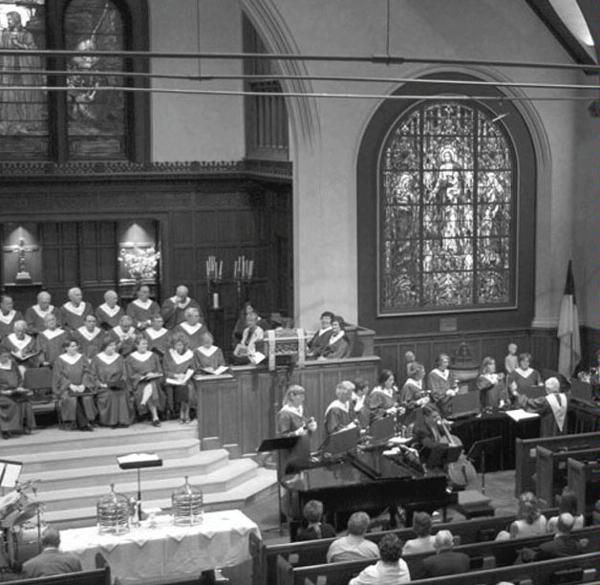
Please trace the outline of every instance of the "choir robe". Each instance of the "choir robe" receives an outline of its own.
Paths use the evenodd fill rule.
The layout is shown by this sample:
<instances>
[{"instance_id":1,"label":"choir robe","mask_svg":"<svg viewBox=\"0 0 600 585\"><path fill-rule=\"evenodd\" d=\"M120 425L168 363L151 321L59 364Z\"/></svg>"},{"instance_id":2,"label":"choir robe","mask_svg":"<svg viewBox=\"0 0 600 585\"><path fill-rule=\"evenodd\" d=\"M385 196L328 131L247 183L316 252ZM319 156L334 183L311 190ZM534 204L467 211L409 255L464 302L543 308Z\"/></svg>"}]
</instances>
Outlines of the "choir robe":
<instances>
[{"instance_id":1,"label":"choir robe","mask_svg":"<svg viewBox=\"0 0 600 585\"><path fill-rule=\"evenodd\" d=\"M23 320L23 316L20 312L13 309L9 312L5 314L0 310L0 341L6 337L13 332L14 324L16 321Z\"/></svg>"},{"instance_id":2,"label":"choir robe","mask_svg":"<svg viewBox=\"0 0 600 585\"><path fill-rule=\"evenodd\" d=\"M190 326L187 322L181 322L170 331L172 336L179 334L183 335L187 338L188 344L188 348L193 351L202 345L204 335L208 330L204 324L199 323L194 326Z\"/></svg>"},{"instance_id":3,"label":"choir robe","mask_svg":"<svg viewBox=\"0 0 600 585\"><path fill-rule=\"evenodd\" d=\"M70 337L66 331L60 328L53 329L55 330L46 329L41 332L37 338L38 349L41 351L39 359L42 363L53 366L56 360L64 351L64 345Z\"/></svg>"},{"instance_id":4,"label":"choir robe","mask_svg":"<svg viewBox=\"0 0 600 585\"><path fill-rule=\"evenodd\" d=\"M128 425L132 422L133 410L133 405L130 399L126 381L125 363L123 357L119 354L109 356L102 351L93 358L91 366L93 376L97 391L97 403L99 414L99 424L107 426ZM108 388L100 387L100 384L106 384Z\"/></svg>"},{"instance_id":5,"label":"choir robe","mask_svg":"<svg viewBox=\"0 0 600 585\"><path fill-rule=\"evenodd\" d=\"M418 381L412 378L408 378L400 390L399 395L399 403L406 409L406 413L402 418L402 424L409 425L415 423L416 417L418 412L421 407L416 402L423 397L423 387L422 380Z\"/></svg>"},{"instance_id":6,"label":"choir robe","mask_svg":"<svg viewBox=\"0 0 600 585\"><path fill-rule=\"evenodd\" d=\"M316 357L320 356L327 347L329 342L329 340L333 333L332 327L330 327L317 331L307 345L312 356Z\"/></svg>"},{"instance_id":7,"label":"choir robe","mask_svg":"<svg viewBox=\"0 0 600 585\"><path fill-rule=\"evenodd\" d=\"M93 315L94 313L92 305L90 303L82 301L77 308L69 301L67 301L61 308L62 322L62 326L70 332L74 332L84 325L85 318L89 315Z\"/></svg>"},{"instance_id":8,"label":"choir robe","mask_svg":"<svg viewBox=\"0 0 600 585\"><path fill-rule=\"evenodd\" d=\"M186 320L185 319L185 311L189 308L195 308L199 311L201 323L205 321L203 313L201 308L197 301L188 296L185 306L180 307L175 296L165 300L162 306L161 311L164 320L164 324L167 329L174 329L176 325Z\"/></svg>"},{"instance_id":9,"label":"choir robe","mask_svg":"<svg viewBox=\"0 0 600 585\"><path fill-rule=\"evenodd\" d=\"M92 391L95 387L88 360L83 354L78 354L75 360L63 352L56 360L53 369L53 391L58 400L62 422L76 422L77 401L80 399L83 412L89 423L96 418L97 410L94 401L93 394L76 395L69 392L69 384L83 385Z\"/></svg>"},{"instance_id":10,"label":"choir robe","mask_svg":"<svg viewBox=\"0 0 600 585\"><path fill-rule=\"evenodd\" d=\"M79 345L81 353L90 360L101 351L102 344L104 339L103 330L96 326L91 333L85 326L81 326L73 333L72 337Z\"/></svg>"},{"instance_id":11,"label":"choir robe","mask_svg":"<svg viewBox=\"0 0 600 585\"><path fill-rule=\"evenodd\" d=\"M360 396L353 392L351 403L351 409L353 412L353 418L358 420L360 428L367 428L370 423L370 410L368 406L368 396Z\"/></svg>"},{"instance_id":12,"label":"choir robe","mask_svg":"<svg viewBox=\"0 0 600 585\"><path fill-rule=\"evenodd\" d=\"M327 345L321 352L321 356L330 359L340 359L350 357L350 345L344 331L338 335L331 335Z\"/></svg>"},{"instance_id":13,"label":"choir robe","mask_svg":"<svg viewBox=\"0 0 600 585\"><path fill-rule=\"evenodd\" d=\"M108 331L119 325L120 320L125 314L124 310L119 305L115 305L112 309L105 303L104 303L96 308L95 314L97 321L97 325L106 331Z\"/></svg>"},{"instance_id":14,"label":"choir robe","mask_svg":"<svg viewBox=\"0 0 600 585\"><path fill-rule=\"evenodd\" d=\"M163 358L163 370L166 378L175 378L180 374L185 374L190 370L194 371L195 360L194 353L191 349L188 349L181 354L171 348L165 354ZM173 410L181 403L193 404L194 400L194 390L193 379L192 378L184 385L173 385L169 384L165 381L167 396L167 403L170 410Z\"/></svg>"},{"instance_id":15,"label":"choir robe","mask_svg":"<svg viewBox=\"0 0 600 585\"><path fill-rule=\"evenodd\" d=\"M150 383L152 392L151 397L148 402L152 402L160 411L164 410L165 404L165 396L161 386L162 378L158 378L150 381L141 380L144 375L150 373L158 373L162 374L162 369L159 358L154 352L148 351L141 355L138 351L134 351L125 359L126 373L129 387L134 394L136 404L141 414L145 411L146 406L141 404L145 386Z\"/></svg>"},{"instance_id":16,"label":"choir robe","mask_svg":"<svg viewBox=\"0 0 600 585\"><path fill-rule=\"evenodd\" d=\"M452 412L451 405L452 397L445 394L450 389L456 388L457 384L457 380L453 373L448 368L443 372L436 368L431 371L427 377L427 388L431 393L431 400L438 409L442 417L446 417Z\"/></svg>"},{"instance_id":17,"label":"choir robe","mask_svg":"<svg viewBox=\"0 0 600 585\"><path fill-rule=\"evenodd\" d=\"M350 407L350 403L343 403L338 400L334 400L327 408L325 414L324 428L326 436L341 430L354 421L354 413Z\"/></svg>"},{"instance_id":18,"label":"choir robe","mask_svg":"<svg viewBox=\"0 0 600 585\"><path fill-rule=\"evenodd\" d=\"M480 407L481 411L489 408L496 409L500 408L500 402L504 400L504 404L508 404L509 400L505 382L504 380L499 380L497 374L480 374L475 382L480 393Z\"/></svg>"},{"instance_id":19,"label":"choir robe","mask_svg":"<svg viewBox=\"0 0 600 585\"><path fill-rule=\"evenodd\" d=\"M38 357L39 351L36 341L32 336L25 334L24 339L19 339L15 333L11 333L2 341L2 345L13 354L13 359L15 359L21 370L23 372L21 368L26 368L37 367L39 361ZM32 356L23 361L21 358L22 356Z\"/></svg>"},{"instance_id":20,"label":"choir robe","mask_svg":"<svg viewBox=\"0 0 600 585\"><path fill-rule=\"evenodd\" d=\"M566 434L567 429L566 422L566 418L569 400L566 394L561 392L557 394L548 394L542 397L531 399L521 395L517 397L518 405L525 410L536 413L540 415L540 437L551 437ZM560 395L560 403L558 397Z\"/></svg>"},{"instance_id":21,"label":"choir robe","mask_svg":"<svg viewBox=\"0 0 600 585\"><path fill-rule=\"evenodd\" d=\"M194 371L203 371L207 368L216 369L221 366L225 366L226 364L222 350L213 344L210 348L206 348L203 346L198 347L194 353L195 362L194 367Z\"/></svg>"},{"instance_id":22,"label":"choir robe","mask_svg":"<svg viewBox=\"0 0 600 585\"><path fill-rule=\"evenodd\" d=\"M308 466L307 464L310 458L311 446L311 435L308 433L300 435L298 440L294 447L290 449L282 449L278 451L278 477L281 477L287 473L291 473ZM302 405L296 408L291 405L285 404L279 411L276 416L276 432L278 437L292 437L297 435L297 431L305 426L308 420L304 413L304 409Z\"/></svg>"},{"instance_id":23,"label":"choir robe","mask_svg":"<svg viewBox=\"0 0 600 585\"><path fill-rule=\"evenodd\" d=\"M23 432L25 427L31 429L35 428L35 420L31 404L25 399L15 399L0 393L0 432ZM0 391L13 390L22 386L22 379L20 371L13 360L6 366L0 365Z\"/></svg>"},{"instance_id":24,"label":"choir robe","mask_svg":"<svg viewBox=\"0 0 600 585\"><path fill-rule=\"evenodd\" d=\"M391 389L388 390L380 386L375 386L367 398L367 404L370 411L370 418L371 422L387 415L387 410L395 406L397 401L398 391L395 386Z\"/></svg>"},{"instance_id":25,"label":"choir robe","mask_svg":"<svg viewBox=\"0 0 600 585\"><path fill-rule=\"evenodd\" d=\"M132 327L127 331L123 330L120 325L118 325L109 331L108 336L117 343L119 353L125 357L127 356L135 350L135 346L136 330Z\"/></svg>"},{"instance_id":26,"label":"choir robe","mask_svg":"<svg viewBox=\"0 0 600 585\"><path fill-rule=\"evenodd\" d=\"M169 331L163 327L159 330L149 327L143 331L143 335L148 341L148 349L157 354L161 358L165 355L169 348L170 342L170 338Z\"/></svg>"},{"instance_id":27,"label":"choir robe","mask_svg":"<svg viewBox=\"0 0 600 585\"><path fill-rule=\"evenodd\" d=\"M149 299L145 302L140 301L139 299L134 299L127 307L126 314L132 319L134 327L139 330L143 330L150 326L153 317L161 313L159 305L153 300Z\"/></svg>"},{"instance_id":28,"label":"choir robe","mask_svg":"<svg viewBox=\"0 0 600 585\"><path fill-rule=\"evenodd\" d=\"M537 370L530 368L528 370L524 371L519 368L517 368L507 376L507 385L509 389L513 382L515 382L517 386L517 391L521 394L526 393L528 389L538 386L543 385L543 381L541 375Z\"/></svg>"},{"instance_id":29,"label":"choir robe","mask_svg":"<svg viewBox=\"0 0 600 585\"><path fill-rule=\"evenodd\" d=\"M37 304L28 308L25 313L25 320L28 325L28 333L31 335L36 336L44 330L46 329L45 318L50 315L52 315L56 318L58 327L60 326L62 317L60 310L56 307L52 305L49 306L48 310L44 311Z\"/></svg>"}]
</instances>

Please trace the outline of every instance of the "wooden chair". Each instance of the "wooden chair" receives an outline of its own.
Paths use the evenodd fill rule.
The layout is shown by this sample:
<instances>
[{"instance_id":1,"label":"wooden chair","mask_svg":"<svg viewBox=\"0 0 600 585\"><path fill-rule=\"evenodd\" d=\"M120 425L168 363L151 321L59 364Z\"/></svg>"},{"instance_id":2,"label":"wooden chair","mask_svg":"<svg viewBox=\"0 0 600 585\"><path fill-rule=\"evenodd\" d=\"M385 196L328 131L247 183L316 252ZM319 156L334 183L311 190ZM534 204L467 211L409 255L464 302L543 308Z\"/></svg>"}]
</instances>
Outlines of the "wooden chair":
<instances>
[{"instance_id":1,"label":"wooden chair","mask_svg":"<svg viewBox=\"0 0 600 585\"><path fill-rule=\"evenodd\" d=\"M57 402L52 392L52 370L48 367L42 367L38 368L30 368L26 370L24 375L23 386L28 389L33 391L34 395L32 401L32 405L35 413L40 413L51 412L55 410Z\"/></svg>"}]
</instances>

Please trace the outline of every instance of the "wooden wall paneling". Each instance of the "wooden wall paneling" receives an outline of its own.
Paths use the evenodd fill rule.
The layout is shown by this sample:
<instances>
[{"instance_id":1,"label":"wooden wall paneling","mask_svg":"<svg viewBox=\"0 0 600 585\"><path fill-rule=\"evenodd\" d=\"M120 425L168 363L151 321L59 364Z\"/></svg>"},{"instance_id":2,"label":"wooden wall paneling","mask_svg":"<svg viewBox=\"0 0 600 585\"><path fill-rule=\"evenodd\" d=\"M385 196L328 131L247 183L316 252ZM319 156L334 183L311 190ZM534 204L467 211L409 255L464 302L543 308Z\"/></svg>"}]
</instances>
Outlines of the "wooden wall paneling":
<instances>
[{"instance_id":1,"label":"wooden wall paneling","mask_svg":"<svg viewBox=\"0 0 600 585\"><path fill-rule=\"evenodd\" d=\"M102 303L104 292L110 288L116 288L117 261L116 222L89 221L79 223L78 228L79 243L80 283L86 300L96 306Z\"/></svg>"}]
</instances>

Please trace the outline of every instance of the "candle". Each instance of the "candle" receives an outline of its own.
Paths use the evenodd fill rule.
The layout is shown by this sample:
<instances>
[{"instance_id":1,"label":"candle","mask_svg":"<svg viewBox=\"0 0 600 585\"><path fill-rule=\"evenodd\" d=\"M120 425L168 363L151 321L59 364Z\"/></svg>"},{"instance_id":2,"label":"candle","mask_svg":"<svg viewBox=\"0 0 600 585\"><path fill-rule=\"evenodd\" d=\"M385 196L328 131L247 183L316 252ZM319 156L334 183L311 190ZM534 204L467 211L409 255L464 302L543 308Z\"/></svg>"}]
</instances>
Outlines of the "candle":
<instances>
[{"instance_id":1,"label":"candle","mask_svg":"<svg viewBox=\"0 0 600 585\"><path fill-rule=\"evenodd\" d=\"M217 293L213 293L212 298L212 304L214 309L220 308L219 307L219 294Z\"/></svg>"}]
</instances>

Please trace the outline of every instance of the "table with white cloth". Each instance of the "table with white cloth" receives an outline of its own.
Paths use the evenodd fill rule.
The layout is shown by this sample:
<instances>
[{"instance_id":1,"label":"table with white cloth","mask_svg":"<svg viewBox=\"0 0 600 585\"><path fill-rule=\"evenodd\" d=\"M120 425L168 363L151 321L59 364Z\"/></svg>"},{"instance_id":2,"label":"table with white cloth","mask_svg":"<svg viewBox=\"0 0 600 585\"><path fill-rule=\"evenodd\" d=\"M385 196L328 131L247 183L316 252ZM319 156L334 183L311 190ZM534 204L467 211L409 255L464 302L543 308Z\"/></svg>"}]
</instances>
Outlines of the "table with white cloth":
<instances>
[{"instance_id":1,"label":"table with white cloth","mask_svg":"<svg viewBox=\"0 0 600 585\"><path fill-rule=\"evenodd\" d=\"M249 559L249 533L259 534L258 526L238 509L218 512L205 513L202 523L194 526L175 526L171 516L157 516L154 520L155 526L150 528L148 520L122 536L99 534L97 527L88 527L61 531L61 550L73 553L80 559L84 570L94 569L96 553L101 553L110 565L112 575L123 585L155 584L180 581L199 576L202 571L235 566Z\"/></svg>"}]
</instances>

